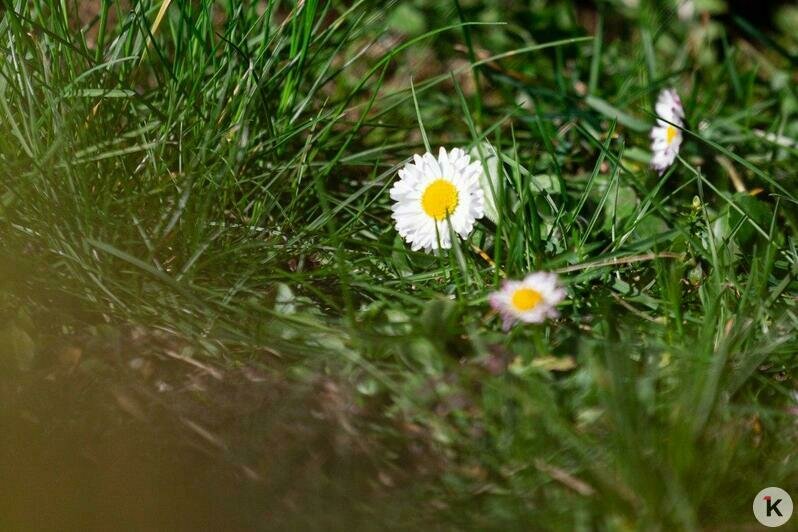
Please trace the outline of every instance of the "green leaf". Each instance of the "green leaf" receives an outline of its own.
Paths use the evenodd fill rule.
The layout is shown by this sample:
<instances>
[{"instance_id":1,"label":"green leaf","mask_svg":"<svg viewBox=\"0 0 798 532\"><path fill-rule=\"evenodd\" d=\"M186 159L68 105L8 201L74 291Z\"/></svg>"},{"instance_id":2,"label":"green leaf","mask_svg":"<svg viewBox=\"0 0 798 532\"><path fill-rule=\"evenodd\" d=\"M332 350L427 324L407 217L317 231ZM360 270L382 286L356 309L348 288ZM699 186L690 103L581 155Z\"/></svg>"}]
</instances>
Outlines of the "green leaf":
<instances>
[{"instance_id":1,"label":"green leaf","mask_svg":"<svg viewBox=\"0 0 798 532\"><path fill-rule=\"evenodd\" d=\"M593 96L588 96L585 101L587 105L606 117L611 120L617 120L617 122L635 131L644 132L651 128L651 124L647 122L632 116L618 109L603 99Z\"/></svg>"},{"instance_id":2,"label":"green leaf","mask_svg":"<svg viewBox=\"0 0 798 532\"><path fill-rule=\"evenodd\" d=\"M136 96L136 92L128 89L101 89L79 89L67 91L64 95L66 97L76 97L99 98L128 98Z\"/></svg>"},{"instance_id":3,"label":"green leaf","mask_svg":"<svg viewBox=\"0 0 798 532\"><path fill-rule=\"evenodd\" d=\"M472 160L477 161L482 157L483 171L480 176L480 185L483 191L485 201L484 206L485 210L485 214L494 224L498 223L499 216L496 199L501 189L501 181L503 177L503 170L499 162L499 158L495 149L492 145L486 142L482 142L479 147L475 147L471 150L470 155Z\"/></svg>"},{"instance_id":4,"label":"green leaf","mask_svg":"<svg viewBox=\"0 0 798 532\"><path fill-rule=\"evenodd\" d=\"M733 201L744 213L740 213L737 209L728 208L730 227L735 227L742 220L743 216L747 216L759 226L765 228L769 227L771 219L771 213L766 204L762 202L755 197L745 192L741 192L733 195ZM736 234L737 241L742 245L749 244L758 233L753 226L749 222L745 222L740 227Z\"/></svg>"},{"instance_id":5,"label":"green leaf","mask_svg":"<svg viewBox=\"0 0 798 532\"><path fill-rule=\"evenodd\" d=\"M427 29L426 21L423 14L415 7L407 3L401 3L392 13L388 20L389 27L400 33L413 36L423 34Z\"/></svg>"},{"instance_id":6,"label":"green leaf","mask_svg":"<svg viewBox=\"0 0 798 532\"><path fill-rule=\"evenodd\" d=\"M454 326L459 316L455 302L449 299L438 298L430 300L425 306L422 317L422 323L425 330L430 338L441 340L445 339L451 335L456 328Z\"/></svg>"},{"instance_id":7,"label":"green leaf","mask_svg":"<svg viewBox=\"0 0 798 532\"><path fill-rule=\"evenodd\" d=\"M559 194L561 190L560 181L555 175L543 174L530 176L530 186L533 191L538 193L545 192L552 194Z\"/></svg>"}]
</instances>

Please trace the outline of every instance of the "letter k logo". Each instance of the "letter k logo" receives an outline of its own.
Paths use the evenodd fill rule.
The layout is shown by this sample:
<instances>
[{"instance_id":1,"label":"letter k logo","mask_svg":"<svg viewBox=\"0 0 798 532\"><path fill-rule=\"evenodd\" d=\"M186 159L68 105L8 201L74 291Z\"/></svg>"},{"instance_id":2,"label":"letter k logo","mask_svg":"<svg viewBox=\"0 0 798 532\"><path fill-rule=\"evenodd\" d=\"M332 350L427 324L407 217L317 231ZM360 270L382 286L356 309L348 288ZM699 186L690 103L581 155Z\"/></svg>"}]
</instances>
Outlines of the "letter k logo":
<instances>
[{"instance_id":1,"label":"letter k logo","mask_svg":"<svg viewBox=\"0 0 798 532\"><path fill-rule=\"evenodd\" d=\"M783 525L789 521L793 513L793 501L789 493L778 487L772 486L761 490L753 499L752 509L755 517L758 522L766 527L778 527Z\"/></svg>"},{"instance_id":2,"label":"letter k logo","mask_svg":"<svg viewBox=\"0 0 798 532\"><path fill-rule=\"evenodd\" d=\"M779 517L784 517L778 507L779 503L781 503L782 499L778 499L772 504L772 496L766 496L762 498L766 501L766 514L769 518L774 511Z\"/></svg>"}]
</instances>

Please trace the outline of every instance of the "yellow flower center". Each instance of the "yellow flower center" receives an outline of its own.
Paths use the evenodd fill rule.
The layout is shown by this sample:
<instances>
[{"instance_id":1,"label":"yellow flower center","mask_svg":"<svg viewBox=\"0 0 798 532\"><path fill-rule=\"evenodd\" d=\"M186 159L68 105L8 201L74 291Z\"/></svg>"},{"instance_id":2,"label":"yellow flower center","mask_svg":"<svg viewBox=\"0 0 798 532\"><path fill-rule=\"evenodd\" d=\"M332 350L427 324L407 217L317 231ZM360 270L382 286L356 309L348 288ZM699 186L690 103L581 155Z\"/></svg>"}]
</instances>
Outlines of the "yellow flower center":
<instances>
[{"instance_id":1,"label":"yellow flower center","mask_svg":"<svg viewBox=\"0 0 798 532\"><path fill-rule=\"evenodd\" d=\"M678 129L671 125L668 125L666 131L666 141L668 145L670 145L676 136Z\"/></svg>"},{"instance_id":2,"label":"yellow flower center","mask_svg":"<svg viewBox=\"0 0 798 532\"><path fill-rule=\"evenodd\" d=\"M512 302L513 307L518 311L523 312L531 310L539 304L542 299L542 295L536 290L529 288L520 288L513 293Z\"/></svg>"},{"instance_id":3,"label":"yellow flower center","mask_svg":"<svg viewBox=\"0 0 798 532\"><path fill-rule=\"evenodd\" d=\"M421 198L422 207L425 213L436 220L443 220L448 215L452 214L459 203L458 192L455 186L450 182L444 179L440 178L428 184Z\"/></svg>"}]
</instances>

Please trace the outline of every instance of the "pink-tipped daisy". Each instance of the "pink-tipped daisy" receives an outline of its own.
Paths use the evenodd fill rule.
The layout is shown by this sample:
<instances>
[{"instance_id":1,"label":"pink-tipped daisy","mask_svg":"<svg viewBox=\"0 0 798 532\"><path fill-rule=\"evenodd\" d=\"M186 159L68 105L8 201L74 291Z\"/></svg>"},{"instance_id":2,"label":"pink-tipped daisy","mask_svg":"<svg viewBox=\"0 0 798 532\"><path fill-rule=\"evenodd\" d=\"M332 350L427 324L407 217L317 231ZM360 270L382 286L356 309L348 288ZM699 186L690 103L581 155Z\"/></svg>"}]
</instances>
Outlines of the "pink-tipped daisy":
<instances>
[{"instance_id":1,"label":"pink-tipped daisy","mask_svg":"<svg viewBox=\"0 0 798 532\"><path fill-rule=\"evenodd\" d=\"M684 117L684 111L680 98L674 89L667 89L660 92L655 108L657 119L656 125L652 128L651 135L652 142L651 147L652 152L651 167L661 174L673 164L678 154L683 138L682 130Z\"/></svg>"},{"instance_id":2,"label":"pink-tipped daisy","mask_svg":"<svg viewBox=\"0 0 798 532\"><path fill-rule=\"evenodd\" d=\"M559 315L555 307L566 297L566 292L559 284L557 274L546 272L536 272L528 274L523 280L506 280L499 291L491 293L489 297L489 302L492 308L500 314L503 320L503 326L506 331L516 322L533 323L542 323L547 318L555 318Z\"/></svg>"}]
</instances>

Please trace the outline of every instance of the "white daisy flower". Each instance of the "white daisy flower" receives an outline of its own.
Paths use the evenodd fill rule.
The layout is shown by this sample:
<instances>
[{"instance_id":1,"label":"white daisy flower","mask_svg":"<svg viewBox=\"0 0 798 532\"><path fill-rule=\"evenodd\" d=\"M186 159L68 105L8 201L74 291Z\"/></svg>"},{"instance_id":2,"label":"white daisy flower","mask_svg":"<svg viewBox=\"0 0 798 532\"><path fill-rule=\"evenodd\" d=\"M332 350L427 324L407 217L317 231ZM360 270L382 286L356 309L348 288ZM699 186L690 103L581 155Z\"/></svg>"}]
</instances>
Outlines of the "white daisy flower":
<instances>
[{"instance_id":1,"label":"white daisy flower","mask_svg":"<svg viewBox=\"0 0 798 532\"><path fill-rule=\"evenodd\" d=\"M683 126L684 114L683 106L677 93L672 89L666 89L661 92L656 103L655 110L657 117L657 124L652 128L651 135L652 143L651 148L653 153L651 161L652 168L661 174L672 165L678 154L683 137L682 132L679 128Z\"/></svg>"},{"instance_id":2,"label":"white daisy flower","mask_svg":"<svg viewBox=\"0 0 798 532\"><path fill-rule=\"evenodd\" d=\"M523 280L506 280L499 291L491 293L489 297L489 304L502 316L504 329L507 330L517 321L528 323L541 323L547 318L556 318L558 314L555 306L565 298L566 292L559 284L557 274L545 272L529 273Z\"/></svg>"},{"instance_id":3,"label":"white daisy flower","mask_svg":"<svg viewBox=\"0 0 798 532\"><path fill-rule=\"evenodd\" d=\"M390 191L390 196L395 202L392 208L397 231L410 244L413 251L423 249L428 252L440 248L447 249L452 246L449 225L464 240L472 231L475 221L484 215L484 194L480 185L481 165L479 161L472 162L466 152L457 148L448 152L441 146L437 160L432 154L414 155L413 162L409 162L399 172L399 178Z\"/></svg>"}]
</instances>

